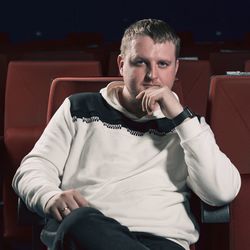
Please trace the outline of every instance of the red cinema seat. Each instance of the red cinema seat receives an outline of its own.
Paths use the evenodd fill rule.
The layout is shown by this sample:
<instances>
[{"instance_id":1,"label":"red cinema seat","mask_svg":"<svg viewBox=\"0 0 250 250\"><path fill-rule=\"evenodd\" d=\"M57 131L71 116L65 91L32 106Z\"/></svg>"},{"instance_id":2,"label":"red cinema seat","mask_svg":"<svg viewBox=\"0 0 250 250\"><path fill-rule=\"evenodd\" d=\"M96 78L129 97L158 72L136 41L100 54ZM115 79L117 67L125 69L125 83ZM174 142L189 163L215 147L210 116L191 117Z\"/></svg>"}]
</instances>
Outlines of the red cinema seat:
<instances>
[{"instance_id":1,"label":"red cinema seat","mask_svg":"<svg viewBox=\"0 0 250 250\"><path fill-rule=\"evenodd\" d=\"M4 131L4 109L5 89L6 82L7 64L7 56L3 54L0 54L0 221L4 220L3 219L3 201L2 192L3 182L4 162L5 153L4 140L4 135L3 137ZM0 223L0 250L1 248L2 237L3 231L3 223ZM0 35L0 39L1 41L1 37Z\"/></svg>"},{"instance_id":2,"label":"red cinema seat","mask_svg":"<svg viewBox=\"0 0 250 250\"><path fill-rule=\"evenodd\" d=\"M196 43L190 44L192 43L187 44L183 43L183 44L181 47L180 53L180 57L196 57L200 60L207 60L209 59L209 55L210 53L219 51L221 48L221 44L220 44L216 42L209 42L199 43L200 42Z\"/></svg>"},{"instance_id":3,"label":"red cinema seat","mask_svg":"<svg viewBox=\"0 0 250 250\"><path fill-rule=\"evenodd\" d=\"M4 118L4 103L5 95L6 77L7 71L8 59L6 55L2 54L0 54L0 136L3 136Z\"/></svg>"},{"instance_id":4,"label":"red cinema seat","mask_svg":"<svg viewBox=\"0 0 250 250\"><path fill-rule=\"evenodd\" d=\"M229 228L224 229L229 231L228 240L228 247L222 250L248 250L250 245L250 239L249 235L250 229L250 197L249 193L250 187L250 113L250 76L213 76L211 79L211 84L208 111L208 119L216 138L218 144L221 149L228 156L238 169L241 175L242 181L242 187L236 199L231 203L230 208L231 213L229 227ZM219 233L213 230L214 238L218 238L222 239L224 232ZM215 245L209 249L221 250L223 249Z\"/></svg>"},{"instance_id":5,"label":"red cinema seat","mask_svg":"<svg viewBox=\"0 0 250 250\"><path fill-rule=\"evenodd\" d=\"M245 72L250 72L250 59L248 60L246 60L245 63L245 67L244 68Z\"/></svg>"},{"instance_id":6,"label":"red cinema seat","mask_svg":"<svg viewBox=\"0 0 250 250\"><path fill-rule=\"evenodd\" d=\"M83 92L98 92L102 88L106 86L109 82L114 81L122 81L122 77L81 77L83 78L75 77L63 77L54 79L51 85L48 103L47 122L49 121L56 111L60 106L66 97L76 93ZM180 81L176 81L173 89L178 95L181 102L183 99L181 86ZM39 244L38 242L35 242L34 245L38 246ZM42 244L40 243L40 247L43 248ZM192 246L192 250L196 247ZM36 240L39 237L35 236Z\"/></svg>"},{"instance_id":7,"label":"red cinema seat","mask_svg":"<svg viewBox=\"0 0 250 250\"><path fill-rule=\"evenodd\" d=\"M63 77L59 78L56 78L52 83L49 96L47 118L47 123L62 103L65 98L75 93L82 92L96 92L107 85L110 81L118 81L122 80L122 77L80 77L82 78L76 77ZM32 219L27 218L27 208L19 198L20 203L19 204L19 211L24 211L19 213L21 216L20 221L24 221L24 224L27 223L27 220L32 223ZM44 247L39 239L39 224L35 222L37 226L32 229L37 228L38 230L32 232L36 241L32 244L37 247L33 249L43 249ZM181 86L182 86L180 81L176 81L173 89L178 95L182 103L183 100L182 91ZM196 209L195 210L200 212L200 203L196 200L192 200L192 209L195 205ZM218 220L219 217L216 213L215 217L211 213L209 218L214 224L214 217ZM194 250L194 249L203 250L198 244L191 246L191 249ZM207 218L202 221L206 222Z\"/></svg>"},{"instance_id":8,"label":"red cinema seat","mask_svg":"<svg viewBox=\"0 0 250 250\"><path fill-rule=\"evenodd\" d=\"M244 65L246 60L250 58L250 51L232 51L228 51L216 52L210 53L209 59L211 67L211 71L213 75L224 75L229 71L244 71Z\"/></svg>"},{"instance_id":9,"label":"red cinema seat","mask_svg":"<svg viewBox=\"0 0 250 250\"><path fill-rule=\"evenodd\" d=\"M102 88L106 86L109 82L116 81L121 81L123 77L94 77L72 78L67 78L63 77L65 78L57 78L52 82L48 101L47 122L49 122L49 121L55 112L59 107L61 105L65 98L73 94L81 92L97 92Z\"/></svg>"},{"instance_id":10,"label":"red cinema seat","mask_svg":"<svg viewBox=\"0 0 250 250\"><path fill-rule=\"evenodd\" d=\"M114 51L110 51L108 59L108 70L107 75L110 76L120 76L120 74L117 62L117 58L120 53L120 50L116 50Z\"/></svg>"},{"instance_id":11,"label":"red cinema seat","mask_svg":"<svg viewBox=\"0 0 250 250\"><path fill-rule=\"evenodd\" d=\"M42 132L46 124L47 108L48 99L51 82L57 77L64 76L72 77L95 76L101 76L100 62L96 61L13 61L9 63L7 77L5 103L5 116L4 139L7 155L7 164L4 168L5 172L3 187L4 217L4 240L10 244L15 240L30 241L30 232L18 227L16 223L17 221L17 197L12 189L11 184L13 175L21 160L32 148Z\"/></svg>"}]
</instances>

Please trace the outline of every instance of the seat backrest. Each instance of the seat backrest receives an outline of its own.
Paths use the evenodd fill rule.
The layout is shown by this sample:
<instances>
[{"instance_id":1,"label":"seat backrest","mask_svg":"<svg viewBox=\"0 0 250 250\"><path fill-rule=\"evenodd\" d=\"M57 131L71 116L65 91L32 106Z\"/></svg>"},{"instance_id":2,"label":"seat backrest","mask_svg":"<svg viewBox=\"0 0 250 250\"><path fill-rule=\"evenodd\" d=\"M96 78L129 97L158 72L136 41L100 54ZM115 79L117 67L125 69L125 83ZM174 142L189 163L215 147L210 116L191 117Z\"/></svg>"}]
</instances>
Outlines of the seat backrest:
<instances>
[{"instance_id":1,"label":"seat backrest","mask_svg":"<svg viewBox=\"0 0 250 250\"><path fill-rule=\"evenodd\" d=\"M227 51L225 52L216 52L210 53L209 59L211 67L211 71L213 75L222 75L226 74L227 71L244 71L244 65L246 60L250 58L250 51Z\"/></svg>"},{"instance_id":2,"label":"seat backrest","mask_svg":"<svg viewBox=\"0 0 250 250\"><path fill-rule=\"evenodd\" d=\"M107 75L110 76L119 76L120 74L119 69L117 63L117 58L120 53L120 51L118 50L113 50L115 51L110 51L108 59L108 68Z\"/></svg>"},{"instance_id":3,"label":"seat backrest","mask_svg":"<svg viewBox=\"0 0 250 250\"><path fill-rule=\"evenodd\" d=\"M0 136L3 136L4 118L4 108L5 90L6 83L7 65L7 56L2 54L0 54Z\"/></svg>"},{"instance_id":4,"label":"seat backrest","mask_svg":"<svg viewBox=\"0 0 250 250\"><path fill-rule=\"evenodd\" d=\"M245 61L245 65L244 68L245 72L250 72L250 59Z\"/></svg>"},{"instance_id":5,"label":"seat backrest","mask_svg":"<svg viewBox=\"0 0 250 250\"><path fill-rule=\"evenodd\" d=\"M25 127L42 125L46 124L47 105L50 86L53 79L64 76L67 77L100 76L101 74L100 62L96 61L13 61L9 63L7 76L5 110L6 110L5 121L5 128L14 127Z\"/></svg>"},{"instance_id":6,"label":"seat backrest","mask_svg":"<svg viewBox=\"0 0 250 250\"><path fill-rule=\"evenodd\" d=\"M201 60L209 60L209 54L213 52L216 52L220 50L220 45L216 42L207 42L205 43L201 43L187 44L183 44L180 51L180 57L196 57Z\"/></svg>"},{"instance_id":7,"label":"seat backrest","mask_svg":"<svg viewBox=\"0 0 250 250\"><path fill-rule=\"evenodd\" d=\"M49 121L55 112L59 107L61 105L65 98L73 94L81 92L97 92L102 88L106 86L109 82L116 81L121 81L123 77L70 77L72 78L66 77L61 77L63 78L58 78L54 79L51 85L48 103L47 119L47 123Z\"/></svg>"},{"instance_id":8,"label":"seat backrest","mask_svg":"<svg viewBox=\"0 0 250 250\"><path fill-rule=\"evenodd\" d=\"M184 101L184 105L188 106L197 114L205 116L206 112L208 95L209 91L209 85L211 73L210 72L210 65L208 60L179 60L179 68L177 73L177 77L181 82Z\"/></svg>"},{"instance_id":9,"label":"seat backrest","mask_svg":"<svg viewBox=\"0 0 250 250\"><path fill-rule=\"evenodd\" d=\"M211 81L209 104L208 119L217 141L221 148L238 168L241 174L250 174L250 153L249 155L250 144L250 76L212 76Z\"/></svg>"},{"instance_id":10,"label":"seat backrest","mask_svg":"<svg viewBox=\"0 0 250 250\"><path fill-rule=\"evenodd\" d=\"M245 250L249 249L250 243L249 233L250 229L250 217L249 213L250 209L250 198L249 194L250 184L250 112L250 76L213 76L211 79L211 83L208 107L208 120L215 135L218 144L221 149L230 159L238 169L241 175L242 183L241 189L237 197L231 204L230 236L229 239L230 250L236 250L238 249Z\"/></svg>"}]
</instances>

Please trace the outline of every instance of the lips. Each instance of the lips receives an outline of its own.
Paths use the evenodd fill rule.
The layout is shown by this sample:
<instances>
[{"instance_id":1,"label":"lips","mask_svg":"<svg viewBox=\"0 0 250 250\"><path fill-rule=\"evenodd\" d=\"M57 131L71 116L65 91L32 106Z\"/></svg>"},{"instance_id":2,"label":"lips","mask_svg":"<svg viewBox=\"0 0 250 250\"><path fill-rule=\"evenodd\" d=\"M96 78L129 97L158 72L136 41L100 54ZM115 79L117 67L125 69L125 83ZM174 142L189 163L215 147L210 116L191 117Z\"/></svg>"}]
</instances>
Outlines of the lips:
<instances>
[{"instance_id":1,"label":"lips","mask_svg":"<svg viewBox=\"0 0 250 250\"><path fill-rule=\"evenodd\" d=\"M148 88L151 87L160 87L160 84L143 84L143 86Z\"/></svg>"}]
</instances>

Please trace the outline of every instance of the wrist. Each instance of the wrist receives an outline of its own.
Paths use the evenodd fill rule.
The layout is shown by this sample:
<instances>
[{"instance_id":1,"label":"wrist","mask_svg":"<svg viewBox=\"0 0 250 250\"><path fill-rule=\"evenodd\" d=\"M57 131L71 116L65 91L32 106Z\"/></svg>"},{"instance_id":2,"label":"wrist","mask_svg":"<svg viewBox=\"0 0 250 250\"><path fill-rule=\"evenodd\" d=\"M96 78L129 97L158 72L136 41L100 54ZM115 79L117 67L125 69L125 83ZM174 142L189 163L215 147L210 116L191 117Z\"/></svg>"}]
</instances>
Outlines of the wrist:
<instances>
[{"instance_id":1,"label":"wrist","mask_svg":"<svg viewBox=\"0 0 250 250\"><path fill-rule=\"evenodd\" d=\"M193 118L195 115L196 114L192 112L188 107L184 107L183 111L176 116L172 119L172 123L173 123L175 127L179 125L187 119Z\"/></svg>"}]
</instances>

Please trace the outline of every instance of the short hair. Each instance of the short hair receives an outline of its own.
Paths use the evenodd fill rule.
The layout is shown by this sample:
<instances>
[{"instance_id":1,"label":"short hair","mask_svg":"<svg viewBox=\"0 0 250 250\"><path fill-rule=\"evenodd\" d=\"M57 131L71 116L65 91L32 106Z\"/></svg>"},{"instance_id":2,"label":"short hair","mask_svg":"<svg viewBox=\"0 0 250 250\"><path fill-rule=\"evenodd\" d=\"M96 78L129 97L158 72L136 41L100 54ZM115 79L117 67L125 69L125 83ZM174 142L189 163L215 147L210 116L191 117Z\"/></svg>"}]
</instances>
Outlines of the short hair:
<instances>
[{"instance_id":1,"label":"short hair","mask_svg":"<svg viewBox=\"0 0 250 250\"><path fill-rule=\"evenodd\" d=\"M125 31L122 39L120 48L121 54L121 55L125 55L126 50L127 50L130 43L133 40L139 36L149 36L155 43L159 43L172 42L175 46L175 52L176 58L178 58L180 51L180 39L174 30L164 21L156 19L144 19L136 22L129 26Z\"/></svg>"}]
</instances>

